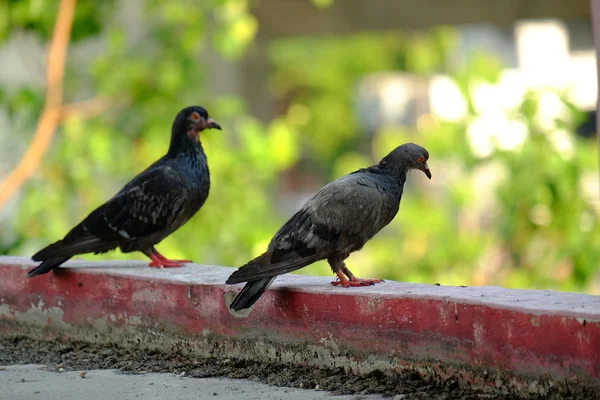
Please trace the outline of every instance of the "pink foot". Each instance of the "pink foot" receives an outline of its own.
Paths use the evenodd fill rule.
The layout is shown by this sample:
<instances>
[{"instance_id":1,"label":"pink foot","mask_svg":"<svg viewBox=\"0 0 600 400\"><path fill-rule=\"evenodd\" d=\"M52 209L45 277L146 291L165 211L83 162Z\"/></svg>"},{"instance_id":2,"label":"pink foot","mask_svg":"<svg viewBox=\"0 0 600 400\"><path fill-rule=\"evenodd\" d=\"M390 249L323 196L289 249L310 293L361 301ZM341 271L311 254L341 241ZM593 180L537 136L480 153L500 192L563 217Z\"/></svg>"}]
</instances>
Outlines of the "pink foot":
<instances>
[{"instance_id":1,"label":"pink foot","mask_svg":"<svg viewBox=\"0 0 600 400\"><path fill-rule=\"evenodd\" d=\"M337 280L331 283L334 286L350 287L369 286L384 282L383 280L373 279L358 279L350 281L348 280L343 281Z\"/></svg>"},{"instance_id":2,"label":"pink foot","mask_svg":"<svg viewBox=\"0 0 600 400\"><path fill-rule=\"evenodd\" d=\"M331 283L333 286L352 287L369 286L384 282L383 280L377 279L362 279L354 277L351 273L351 279L347 279L341 272L337 272L338 280Z\"/></svg>"},{"instance_id":3,"label":"pink foot","mask_svg":"<svg viewBox=\"0 0 600 400\"><path fill-rule=\"evenodd\" d=\"M150 253L150 257L152 261L149 265L149 267L158 268L172 268L183 267L184 264L192 262L189 260L170 260L163 256L158 253Z\"/></svg>"}]
</instances>

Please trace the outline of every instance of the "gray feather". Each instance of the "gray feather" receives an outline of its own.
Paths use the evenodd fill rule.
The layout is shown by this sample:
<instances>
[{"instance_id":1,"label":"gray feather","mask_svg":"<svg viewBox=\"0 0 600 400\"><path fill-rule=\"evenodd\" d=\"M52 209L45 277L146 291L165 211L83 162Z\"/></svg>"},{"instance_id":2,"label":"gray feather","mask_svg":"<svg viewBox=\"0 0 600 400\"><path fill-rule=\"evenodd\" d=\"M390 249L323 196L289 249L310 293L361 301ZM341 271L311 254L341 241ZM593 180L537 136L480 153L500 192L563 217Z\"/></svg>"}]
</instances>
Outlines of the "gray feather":
<instances>
[{"instance_id":1,"label":"gray feather","mask_svg":"<svg viewBox=\"0 0 600 400\"><path fill-rule=\"evenodd\" d=\"M360 250L366 242L392 221L398 211L408 170L413 169L422 169L430 178L430 173L426 164L429 154L422 147L412 144L406 144L398 147L376 165L363 169L342 177L326 185L307 201L305 205L277 231L264 254L241 267L230 276L226 283L231 284L248 282L234 302L238 310L244 304L251 306L268 286L269 279L281 274L291 272L319 260L328 259L335 273L349 253Z\"/></svg>"}]
</instances>

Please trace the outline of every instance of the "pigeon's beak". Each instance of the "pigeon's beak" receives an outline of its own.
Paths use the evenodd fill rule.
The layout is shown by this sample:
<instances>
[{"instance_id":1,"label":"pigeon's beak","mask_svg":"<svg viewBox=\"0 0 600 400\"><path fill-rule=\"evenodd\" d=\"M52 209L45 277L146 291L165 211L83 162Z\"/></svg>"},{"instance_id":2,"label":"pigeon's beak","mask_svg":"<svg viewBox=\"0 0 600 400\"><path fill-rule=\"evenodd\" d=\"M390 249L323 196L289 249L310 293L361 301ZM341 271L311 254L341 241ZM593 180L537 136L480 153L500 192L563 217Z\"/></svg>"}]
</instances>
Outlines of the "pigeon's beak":
<instances>
[{"instance_id":1,"label":"pigeon's beak","mask_svg":"<svg viewBox=\"0 0 600 400\"><path fill-rule=\"evenodd\" d=\"M423 171L428 178L430 181L432 176L430 170L427 164L425 162L422 166L421 170Z\"/></svg>"},{"instance_id":2,"label":"pigeon's beak","mask_svg":"<svg viewBox=\"0 0 600 400\"><path fill-rule=\"evenodd\" d=\"M206 127L209 129L215 129L222 130L220 125L215 121L211 118L209 117L206 122Z\"/></svg>"}]
</instances>

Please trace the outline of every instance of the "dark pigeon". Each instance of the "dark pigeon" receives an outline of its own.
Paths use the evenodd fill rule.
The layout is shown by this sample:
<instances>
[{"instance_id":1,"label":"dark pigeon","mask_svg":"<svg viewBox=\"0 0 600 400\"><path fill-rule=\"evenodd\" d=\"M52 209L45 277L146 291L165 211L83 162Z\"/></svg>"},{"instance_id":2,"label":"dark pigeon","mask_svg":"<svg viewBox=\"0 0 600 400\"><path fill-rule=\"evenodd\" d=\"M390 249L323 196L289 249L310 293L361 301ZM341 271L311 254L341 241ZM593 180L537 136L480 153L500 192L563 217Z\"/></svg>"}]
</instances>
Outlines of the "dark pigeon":
<instances>
[{"instance_id":1,"label":"dark pigeon","mask_svg":"<svg viewBox=\"0 0 600 400\"><path fill-rule=\"evenodd\" d=\"M381 160L379 164L353 172L330 183L324 187L315 195L288 221L280 228L271 241L266 252L235 271L227 280L227 285L248 282L229 307L233 310L240 310L250 308L279 275L294 271L325 258L339 279L331 284L347 287L370 285L383 281L371 279L359 279L353 275L343 262L351 253L359 250L384 227L389 224L398 212L408 170L415 169L423 171L430 180L431 174L426 162L430 156L425 148L409 142L398 147Z\"/></svg>"},{"instance_id":2,"label":"dark pigeon","mask_svg":"<svg viewBox=\"0 0 600 400\"><path fill-rule=\"evenodd\" d=\"M154 246L187 222L201 207L208 197L210 185L209 171L205 154L199 140L199 133L206 129L221 129L203 107L191 106L180 111L173 122L170 145L167 153L127 184L110 200L96 209L62 239L46 247L35 254L31 259L43 262L27 274L31 277L46 273L54 269L75 255L90 253L99 254L118 248L124 252L141 251L153 261L148 266L155 267L179 267L190 260L169 260L158 252Z\"/></svg>"}]
</instances>

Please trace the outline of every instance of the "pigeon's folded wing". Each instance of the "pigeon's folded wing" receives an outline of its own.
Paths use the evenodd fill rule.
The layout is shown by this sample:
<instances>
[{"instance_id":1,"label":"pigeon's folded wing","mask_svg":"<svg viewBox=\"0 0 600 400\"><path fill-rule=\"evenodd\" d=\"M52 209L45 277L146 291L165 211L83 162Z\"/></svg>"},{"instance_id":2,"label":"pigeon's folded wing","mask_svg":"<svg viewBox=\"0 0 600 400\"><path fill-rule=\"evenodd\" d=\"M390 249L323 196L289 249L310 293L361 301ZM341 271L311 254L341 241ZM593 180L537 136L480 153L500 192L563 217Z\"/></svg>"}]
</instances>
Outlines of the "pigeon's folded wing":
<instances>
[{"instance_id":1,"label":"pigeon's folded wing","mask_svg":"<svg viewBox=\"0 0 600 400\"><path fill-rule=\"evenodd\" d=\"M103 206L94 211L83 223L86 229L91 233L101 238L117 234L124 240L134 240L148 236L167 228L179 215L185 202L186 194L180 175L170 167L164 166L159 168L145 171L129 183L116 195Z\"/></svg>"},{"instance_id":2,"label":"pigeon's folded wing","mask_svg":"<svg viewBox=\"0 0 600 400\"><path fill-rule=\"evenodd\" d=\"M388 221L390 211L394 216L397 211L398 200L385 189L385 185L380 182L377 177L367 173L356 173L341 177L322 188L303 208L310 213L314 227L309 237L315 236L329 241L333 240L336 244L336 249L341 250L357 240L368 240L382 228ZM320 228L325 228L323 233Z\"/></svg>"},{"instance_id":3,"label":"pigeon's folded wing","mask_svg":"<svg viewBox=\"0 0 600 400\"><path fill-rule=\"evenodd\" d=\"M381 214L385 210L384 203L386 199L385 191L372 180L360 175L347 175L325 186L305 204L303 208L281 227L272 240L266 254L250 262L232 274L227 283L234 283L271 277L296 270L319 260L327 258L339 251L343 251L352 246L359 248L379 230L378 223L382 218Z\"/></svg>"},{"instance_id":4,"label":"pigeon's folded wing","mask_svg":"<svg viewBox=\"0 0 600 400\"><path fill-rule=\"evenodd\" d=\"M179 214L185 199L186 192L182 189L181 178L173 169L167 166L163 166L143 172L126 185L119 193L106 203L96 209L66 235L64 239L50 245L36 253L31 259L38 261L42 261L52 257L70 257L76 254L91 252L104 252L130 240L134 240L151 235L168 227Z\"/></svg>"}]
</instances>

